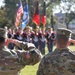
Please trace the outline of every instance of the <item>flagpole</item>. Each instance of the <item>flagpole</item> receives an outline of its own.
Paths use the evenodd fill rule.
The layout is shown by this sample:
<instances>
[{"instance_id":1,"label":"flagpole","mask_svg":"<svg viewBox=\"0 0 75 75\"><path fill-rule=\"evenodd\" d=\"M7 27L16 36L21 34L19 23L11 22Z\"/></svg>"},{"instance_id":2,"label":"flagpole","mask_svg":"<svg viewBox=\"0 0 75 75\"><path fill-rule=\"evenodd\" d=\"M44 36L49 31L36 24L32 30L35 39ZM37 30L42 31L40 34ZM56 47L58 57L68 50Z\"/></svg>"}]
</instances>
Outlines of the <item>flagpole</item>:
<instances>
[{"instance_id":1,"label":"flagpole","mask_svg":"<svg viewBox=\"0 0 75 75\"><path fill-rule=\"evenodd\" d=\"M28 0L26 0L27 5L28 4Z\"/></svg>"},{"instance_id":2,"label":"flagpole","mask_svg":"<svg viewBox=\"0 0 75 75\"><path fill-rule=\"evenodd\" d=\"M43 10L42 15L41 22L43 25L44 28L46 25L46 5L45 0L44 0L43 5Z\"/></svg>"},{"instance_id":3,"label":"flagpole","mask_svg":"<svg viewBox=\"0 0 75 75\"><path fill-rule=\"evenodd\" d=\"M21 0L20 1L21 3Z\"/></svg>"},{"instance_id":4,"label":"flagpole","mask_svg":"<svg viewBox=\"0 0 75 75\"><path fill-rule=\"evenodd\" d=\"M28 23L25 25L28 26L29 24L29 20ZM26 0L27 5L28 4L28 0Z\"/></svg>"},{"instance_id":5,"label":"flagpole","mask_svg":"<svg viewBox=\"0 0 75 75\"><path fill-rule=\"evenodd\" d=\"M43 28L45 28L45 25L43 25ZM45 3L45 0L44 1Z\"/></svg>"}]
</instances>

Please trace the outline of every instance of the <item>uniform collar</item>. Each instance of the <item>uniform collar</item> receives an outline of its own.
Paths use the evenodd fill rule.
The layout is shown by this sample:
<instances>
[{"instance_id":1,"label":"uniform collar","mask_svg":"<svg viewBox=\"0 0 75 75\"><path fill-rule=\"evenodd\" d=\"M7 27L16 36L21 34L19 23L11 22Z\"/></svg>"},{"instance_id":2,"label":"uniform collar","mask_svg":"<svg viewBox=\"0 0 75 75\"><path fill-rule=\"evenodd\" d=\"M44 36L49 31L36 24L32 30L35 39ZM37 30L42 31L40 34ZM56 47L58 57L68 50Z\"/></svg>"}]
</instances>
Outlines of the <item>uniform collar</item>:
<instances>
[{"instance_id":1,"label":"uniform collar","mask_svg":"<svg viewBox=\"0 0 75 75\"><path fill-rule=\"evenodd\" d=\"M60 51L58 52L65 51L69 51L70 50L68 46L67 48L59 48L61 49L56 48L55 51Z\"/></svg>"}]
</instances>

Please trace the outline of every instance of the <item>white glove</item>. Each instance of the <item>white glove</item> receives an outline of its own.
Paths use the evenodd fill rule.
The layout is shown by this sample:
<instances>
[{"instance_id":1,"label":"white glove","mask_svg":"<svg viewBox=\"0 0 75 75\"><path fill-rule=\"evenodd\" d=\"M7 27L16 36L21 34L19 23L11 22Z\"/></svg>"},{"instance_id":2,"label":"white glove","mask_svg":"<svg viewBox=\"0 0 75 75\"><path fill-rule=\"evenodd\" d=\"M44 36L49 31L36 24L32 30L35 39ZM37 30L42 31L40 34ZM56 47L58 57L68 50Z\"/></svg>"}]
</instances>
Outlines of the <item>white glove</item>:
<instances>
[{"instance_id":1,"label":"white glove","mask_svg":"<svg viewBox=\"0 0 75 75\"><path fill-rule=\"evenodd\" d=\"M32 43L28 43L27 46L28 44L28 49L36 48L34 47L36 46Z\"/></svg>"}]
</instances>

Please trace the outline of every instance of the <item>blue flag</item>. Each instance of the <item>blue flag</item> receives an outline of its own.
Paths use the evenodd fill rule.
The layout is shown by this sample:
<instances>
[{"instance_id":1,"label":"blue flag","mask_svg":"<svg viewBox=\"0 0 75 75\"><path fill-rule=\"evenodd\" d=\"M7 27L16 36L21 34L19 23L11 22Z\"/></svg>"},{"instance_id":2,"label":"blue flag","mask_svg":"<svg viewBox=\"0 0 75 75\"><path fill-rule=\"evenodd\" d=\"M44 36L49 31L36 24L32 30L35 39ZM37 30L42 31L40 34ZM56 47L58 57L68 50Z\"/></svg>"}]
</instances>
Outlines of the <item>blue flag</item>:
<instances>
[{"instance_id":1,"label":"blue flag","mask_svg":"<svg viewBox=\"0 0 75 75\"><path fill-rule=\"evenodd\" d=\"M29 14L28 9L28 5L27 3L24 9L24 12L22 22L22 29L24 29L29 20Z\"/></svg>"}]
</instances>

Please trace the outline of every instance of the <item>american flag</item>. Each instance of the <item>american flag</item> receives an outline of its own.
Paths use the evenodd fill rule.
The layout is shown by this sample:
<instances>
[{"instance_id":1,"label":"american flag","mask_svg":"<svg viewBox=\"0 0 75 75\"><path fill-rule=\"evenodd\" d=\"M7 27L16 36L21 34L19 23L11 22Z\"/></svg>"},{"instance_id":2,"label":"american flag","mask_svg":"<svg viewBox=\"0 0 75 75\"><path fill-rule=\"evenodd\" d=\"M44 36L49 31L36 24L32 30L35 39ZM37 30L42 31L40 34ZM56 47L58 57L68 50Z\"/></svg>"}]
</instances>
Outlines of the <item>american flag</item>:
<instances>
[{"instance_id":1,"label":"american flag","mask_svg":"<svg viewBox=\"0 0 75 75\"><path fill-rule=\"evenodd\" d=\"M22 29L24 29L27 24L29 20L29 16L28 7L28 2L25 6L24 11L22 22Z\"/></svg>"},{"instance_id":2,"label":"american flag","mask_svg":"<svg viewBox=\"0 0 75 75\"><path fill-rule=\"evenodd\" d=\"M18 11L17 12L15 25L17 27L18 26L20 22L21 16L23 13L23 8L21 0L18 5Z\"/></svg>"}]
</instances>

